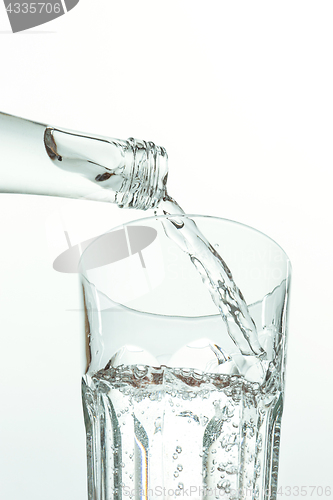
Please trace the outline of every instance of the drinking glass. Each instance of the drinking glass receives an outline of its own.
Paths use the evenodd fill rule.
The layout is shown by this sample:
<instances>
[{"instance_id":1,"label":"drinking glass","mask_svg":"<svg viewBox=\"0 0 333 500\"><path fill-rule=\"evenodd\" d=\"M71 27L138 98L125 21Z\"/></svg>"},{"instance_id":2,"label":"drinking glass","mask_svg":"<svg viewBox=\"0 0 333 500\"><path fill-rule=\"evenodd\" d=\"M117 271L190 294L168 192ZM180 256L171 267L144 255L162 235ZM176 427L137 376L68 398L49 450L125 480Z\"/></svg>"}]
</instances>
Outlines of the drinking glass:
<instances>
[{"instance_id":1,"label":"drinking glass","mask_svg":"<svg viewBox=\"0 0 333 500\"><path fill-rule=\"evenodd\" d=\"M211 498L235 499L249 497L257 500L276 498L281 415L283 409L286 347L287 307L290 279L290 262L282 248L266 235L250 227L220 218L193 215L159 216L134 221L112 230L96 239L83 252L80 263L86 324L86 343L87 365L82 384L83 404L87 439L88 485L89 500L177 498L186 495L193 500ZM197 231L194 242L203 234L211 246L210 253L216 252L222 258L232 283L240 290L256 329L252 334L261 345L261 354L244 353L232 332L230 324L213 299L201 268L207 267L209 276L209 262L198 259L180 243L174 233L189 225ZM242 313L228 304L231 319Z\"/></svg>"}]
</instances>

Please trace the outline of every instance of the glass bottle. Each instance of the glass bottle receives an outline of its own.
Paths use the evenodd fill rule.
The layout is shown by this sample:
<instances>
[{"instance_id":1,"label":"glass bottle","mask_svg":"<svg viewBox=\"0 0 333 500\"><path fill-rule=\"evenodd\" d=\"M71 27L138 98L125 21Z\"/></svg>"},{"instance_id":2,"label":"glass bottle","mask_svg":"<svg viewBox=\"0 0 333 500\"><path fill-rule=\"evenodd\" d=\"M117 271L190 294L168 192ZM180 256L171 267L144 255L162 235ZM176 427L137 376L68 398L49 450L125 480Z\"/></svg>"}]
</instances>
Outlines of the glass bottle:
<instances>
[{"instance_id":1,"label":"glass bottle","mask_svg":"<svg viewBox=\"0 0 333 500\"><path fill-rule=\"evenodd\" d=\"M133 208L144 210L155 208L165 195L168 170L166 149L149 142L133 139L121 140L76 132L54 127L12 116L0 112L0 192L57 196L71 198L76 198L115 203L122 208Z\"/></svg>"}]
</instances>

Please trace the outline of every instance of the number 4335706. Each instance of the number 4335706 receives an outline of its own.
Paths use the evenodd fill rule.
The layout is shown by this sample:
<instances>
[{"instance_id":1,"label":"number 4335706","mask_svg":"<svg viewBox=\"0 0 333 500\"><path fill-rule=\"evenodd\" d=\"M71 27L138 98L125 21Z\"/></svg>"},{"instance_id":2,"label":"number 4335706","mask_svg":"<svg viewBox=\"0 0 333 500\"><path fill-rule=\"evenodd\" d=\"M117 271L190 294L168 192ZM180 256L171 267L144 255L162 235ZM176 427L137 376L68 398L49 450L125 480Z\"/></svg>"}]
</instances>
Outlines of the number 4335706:
<instances>
[{"instance_id":1,"label":"number 4335706","mask_svg":"<svg viewBox=\"0 0 333 500\"><path fill-rule=\"evenodd\" d=\"M21 3L11 3L6 8L7 12L16 14L21 13L28 13L32 14L45 12L49 14L53 13L57 14L61 12L61 3Z\"/></svg>"},{"instance_id":2,"label":"number 4335706","mask_svg":"<svg viewBox=\"0 0 333 500\"><path fill-rule=\"evenodd\" d=\"M307 496L311 497L316 496L331 496L331 486L322 487L324 486L284 486L286 487L280 486L277 491L277 495L290 496Z\"/></svg>"}]
</instances>

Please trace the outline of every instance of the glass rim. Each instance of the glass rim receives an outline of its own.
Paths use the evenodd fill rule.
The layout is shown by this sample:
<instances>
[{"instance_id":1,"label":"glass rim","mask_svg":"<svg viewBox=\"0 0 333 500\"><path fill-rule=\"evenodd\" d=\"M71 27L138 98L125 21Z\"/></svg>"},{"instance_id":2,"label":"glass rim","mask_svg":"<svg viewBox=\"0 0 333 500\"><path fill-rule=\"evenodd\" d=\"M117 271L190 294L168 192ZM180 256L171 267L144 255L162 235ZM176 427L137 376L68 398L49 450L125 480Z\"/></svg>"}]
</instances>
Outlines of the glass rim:
<instances>
[{"instance_id":1,"label":"glass rim","mask_svg":"<svg viewBox=\"0 0 333 500\"><path fill-rule=\"evenodd\" d=\"M79 274L84 274L84 270L82 270L83 262L86 251L93 245L101 238L105 235L113 231L119 230L123 228L132 224L147 221L166 219L172 217L202 219L213 219L217 221L231 223L231 224L240 226L255 232L269 240L280 249L283 253L285 257L288 264L289 270L288 274L290 275L292 268L290 259L288 255L282 247L272 238L265 233L253 227L243 223L229 219L216 216L212 215L196 214L190 213L186 213L182 214L176 214L158 215L146 217L142 217L138 219L134 219L118 225L106 231L102 234L98 236L85 248L80 257L78 265Z\"/></svg>"}]
</instances>

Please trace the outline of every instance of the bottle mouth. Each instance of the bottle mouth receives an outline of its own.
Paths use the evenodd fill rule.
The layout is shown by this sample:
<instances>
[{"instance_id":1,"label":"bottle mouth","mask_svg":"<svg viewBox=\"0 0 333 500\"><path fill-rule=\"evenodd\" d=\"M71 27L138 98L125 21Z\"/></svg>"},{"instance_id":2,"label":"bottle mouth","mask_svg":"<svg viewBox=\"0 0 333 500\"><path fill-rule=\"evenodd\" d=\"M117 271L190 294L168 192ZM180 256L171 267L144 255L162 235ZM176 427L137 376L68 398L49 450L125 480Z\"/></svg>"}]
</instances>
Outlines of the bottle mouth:
<instances>
[{"instance_id":1,"label":"bottle mouth","mask_svg":"<svg viewBox=\"0 0 333 500\"><path fill-rule=\"evenodd\" d=\"M133 208L141 210L151 209L156 207L165 194L168 171L168 157L165 148L158 146L151 142L131 138L126 141L125 154L125 176L126 180L117 194L116 202L120 208Z\"/></svg>"}]
</instances>

